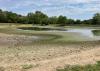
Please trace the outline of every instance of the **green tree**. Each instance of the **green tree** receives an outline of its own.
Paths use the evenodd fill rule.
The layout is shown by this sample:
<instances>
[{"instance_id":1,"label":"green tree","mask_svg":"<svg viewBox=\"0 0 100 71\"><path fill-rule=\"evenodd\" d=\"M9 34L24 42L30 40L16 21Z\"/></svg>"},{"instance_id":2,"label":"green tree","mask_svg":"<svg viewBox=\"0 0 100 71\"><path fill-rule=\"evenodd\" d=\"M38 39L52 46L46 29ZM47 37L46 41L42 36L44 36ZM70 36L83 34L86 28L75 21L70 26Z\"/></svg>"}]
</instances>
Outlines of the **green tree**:
<instances>
[{"instance_id":1,"label":"green tree","mask_svg":"<svg viewBox=\"0 0 100 71\"><path fill-rule=\"evenodd\" d=\"M74 25L75 23L76 22L72 19L68 19L67 22L68 25Z\"/></svg>"},{"instance_id":2,"label":"green tree","mask_svg":"<svg viewBox=\"0 0 100 71\"><path fill-rule=\"evenodd\" d=\"M6 14L7 22L12 23L17 23L19 17L18 16L16 13L12 13L12 12L5 11L4 13Z\"/></svg>"},{"instance_id":3,"label":"green tree","mask_svg":"<svg viewBox=\"0 0 100 71\"><path fill-rule=\"evenodd\" d=\"M49 19L49 24L57 24L57 22L58 18L55 16L51 17Z\"/></svg>"},{"instance_id":4,"label":"green tree","mask_svg":"<svg viewBox=\"0 0 100 71\"><path fill-rule=\"evenodd\" d=\"M43 24L43 20L46 18L47 18L49 17L40 11L36 11L34 15L34 22L35 24L39 24L42 25Z\"/></svg>"},{"instance_id":5,"label":"green tree","mask_svg":"<svg viewBox=\"0 0 100 71\"><path fill-rule=\"evenodd\" d=\"M79 19L75 21L75 24L82 24L82 23Z\"/></svg>"},{"instance_id":6,"label":"green tree","mask_svg":"<svg viewBox=\"0 0 100 71\"><path fill-rule=\"evenodd\" d=\"M28 13L27 18L28 23L30 24L34 24L34 13Z\"/></svg>"},{"instance_id":7,"label":"green tree","mask_svg":"<svg viewBox=\"0 0 100 71\"><path fill-rule=\"evenodd\" d=\"M3 23L7 22L6 14L0 9L0 22Z\"/></svg>"},{"instance_id":8,"label":"green tree","mask_svg":"<svg viewBox=\"0 0 100 71\"><path fill-rule=\"evenodd\" d=\"M99 25L100 25L100 13L96 13L93 18L93 20L92 24L96 25L94 24Z\"/></svg>"},{"instance_id":9,"label":"green tree","mask_svg":"<svg viewBox=\"0 0 100 71\"><path fill-rule=\"evenodd\" d=\"M92 23L92 19L88 19L90 20L84 20L83 19L82 24L91 25Z\"/></svg>"},{"instance_id":10,"label":"green tree","mask_svg":"<svg viewBox=\"0 0 100 71\"><path fill-rule=\"evenodd\" d=\"M43 18L42 20L42 24L40 25L49 25L49 19L47 18Z\"/></svg>"},{"instance_id":11,"label":"green tree","mask_svg":"<svg viewBox=\"0 0 100 71\"><path fill-rule=\"evenodd\" d=\"M58 18L57 23L58 24L61 26L66 25L66 20L67 20L65 16L60 15Z\"/></svg>"}]
</instances>

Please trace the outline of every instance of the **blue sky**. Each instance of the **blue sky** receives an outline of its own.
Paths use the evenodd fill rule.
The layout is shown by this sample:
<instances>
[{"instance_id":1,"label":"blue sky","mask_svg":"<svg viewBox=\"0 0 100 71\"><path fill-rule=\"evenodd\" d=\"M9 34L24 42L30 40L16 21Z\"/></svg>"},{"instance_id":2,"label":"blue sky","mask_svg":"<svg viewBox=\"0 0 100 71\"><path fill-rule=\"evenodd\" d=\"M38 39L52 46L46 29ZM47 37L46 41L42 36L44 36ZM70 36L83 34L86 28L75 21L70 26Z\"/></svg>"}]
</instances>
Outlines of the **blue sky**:
<instances>
[{"instance_id":1,"label":"blue sky","mask_svg":"<svg viewBox=\"0 0 100 71\"><path fill-rule=\"evenodd\" d=\"M96 12L100 12L100 0L0 0L0 9L6 10L9 11L15 12L19 14L25 15L29 12L35 12L36 10L41 11L45 13L50 16L56 16L63 15L69 17L67 18L79 19L84 20L82 19L87 19L92 18L93 14L98 13Z\"/></svg>"}]
</instances>

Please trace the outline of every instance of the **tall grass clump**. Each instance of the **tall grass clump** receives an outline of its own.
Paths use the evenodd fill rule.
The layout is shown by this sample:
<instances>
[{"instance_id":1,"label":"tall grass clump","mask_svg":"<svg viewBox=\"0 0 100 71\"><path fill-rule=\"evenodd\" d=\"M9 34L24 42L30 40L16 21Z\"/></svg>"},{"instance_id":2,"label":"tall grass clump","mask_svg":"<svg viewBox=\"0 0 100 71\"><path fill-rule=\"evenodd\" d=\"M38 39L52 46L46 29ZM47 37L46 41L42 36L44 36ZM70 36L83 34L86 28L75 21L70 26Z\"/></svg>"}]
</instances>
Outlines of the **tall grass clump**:
<instances>
[{"instance_id":1,"label":"tall grass clump","mask_svg":"<svg viewBox=\"0 0 100 71\"><path fill-rule=\"evenodd\" d=\"M33 65L29 64L30 65L26 64L24 65L22 65L22 69L29 69L33 67Z\"/></svg>"},{"instance_id":2,"label":"tall grass clump","mask_svg":"<svg viewBox=\"0 0 100 71\"><path fill-rule=\"evenodd\" d=\"M94 35L99 36L100 36L100 30L94 30L92 31Z\"/></svg>"},{"instance_id":3,"label":"tall grass clump","mask_svg":"<svg viewBox=\"0 0 100 71\"><path fill-rule=\"evenodd\" d=\"M100 61L97 61L97 63L93 65L88 65L84 66L74 65L73 66L69 65L67 66L63 69L57 69L57 71L100 71Z\"/></svg>"}]
</instances>

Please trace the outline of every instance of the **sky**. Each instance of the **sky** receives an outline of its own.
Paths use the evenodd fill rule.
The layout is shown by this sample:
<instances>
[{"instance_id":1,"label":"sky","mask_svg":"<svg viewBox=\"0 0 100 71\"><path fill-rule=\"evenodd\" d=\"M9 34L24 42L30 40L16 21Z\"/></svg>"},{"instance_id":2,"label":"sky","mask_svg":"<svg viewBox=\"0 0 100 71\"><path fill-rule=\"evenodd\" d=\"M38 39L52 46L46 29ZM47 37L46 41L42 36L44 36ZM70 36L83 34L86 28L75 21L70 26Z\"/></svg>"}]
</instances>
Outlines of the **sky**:
<instances>
[{"instance_id":1,"label":"sky","mask_svg":"<svg viewBox=\"0 0 100 71\"><path fill-rule=\"evenodd\" d=\"M82 19L80 20L88 19L92 18L94 14L98 12L100 13L100 0L0 0L0 9L1 9L14 12L19 14L26 15L28 14L26 13L38 11L42 11L42 12L47 14L49 16L56 16L63 15L69 17L67 18L78 19Z\"/></svg>"}]
</instances>

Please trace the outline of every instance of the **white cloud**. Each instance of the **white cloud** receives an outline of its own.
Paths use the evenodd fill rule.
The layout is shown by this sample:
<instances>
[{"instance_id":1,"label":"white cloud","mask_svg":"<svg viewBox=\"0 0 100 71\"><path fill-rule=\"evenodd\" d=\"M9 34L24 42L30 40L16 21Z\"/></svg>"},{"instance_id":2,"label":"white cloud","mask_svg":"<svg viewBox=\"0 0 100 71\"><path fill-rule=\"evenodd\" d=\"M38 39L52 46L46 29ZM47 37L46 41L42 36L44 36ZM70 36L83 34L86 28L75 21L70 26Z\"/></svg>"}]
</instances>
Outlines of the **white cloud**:
<instances>
[{"instance_id":1,"label":"white cloud","mask_svg":"<svg viewBox=\"0 0 100 71\"><path fill-rule=\"evenodd\" d=\"M59 14L65 15L71 17L76 16L80 16L78 15L82 16L84 15L85 17L85 14L88 18L87 13L92 15L97 12L100 12L100 0L12 0L14 1L10 0L7 0L3 1L5 0L0 0L0 8L1 8L13 11L20 13L26 12L26 13L29 11L33 11L40 10L48 14L49 16L54 15L61 15ZM27 12L26 11L27 9Z\"/></svg>"}]
</instances>

